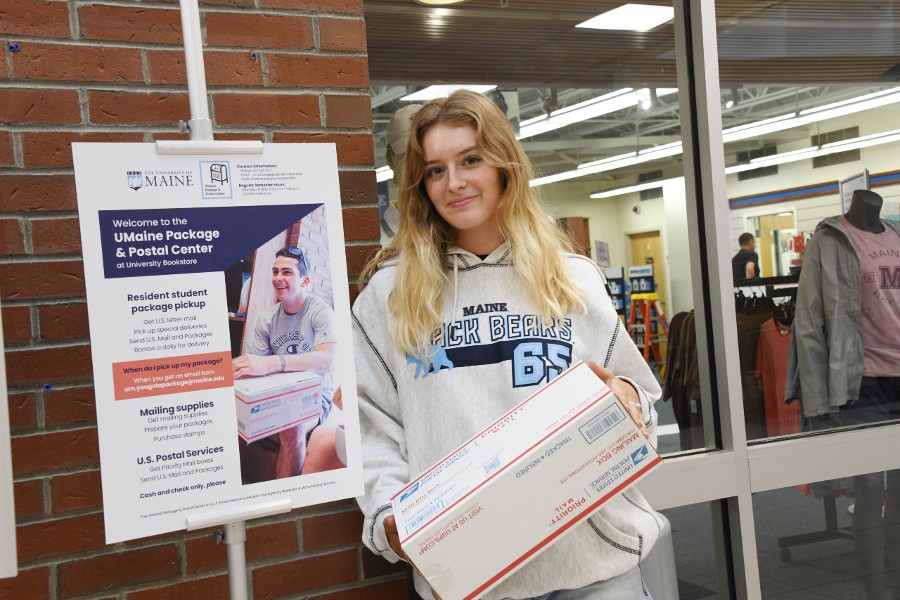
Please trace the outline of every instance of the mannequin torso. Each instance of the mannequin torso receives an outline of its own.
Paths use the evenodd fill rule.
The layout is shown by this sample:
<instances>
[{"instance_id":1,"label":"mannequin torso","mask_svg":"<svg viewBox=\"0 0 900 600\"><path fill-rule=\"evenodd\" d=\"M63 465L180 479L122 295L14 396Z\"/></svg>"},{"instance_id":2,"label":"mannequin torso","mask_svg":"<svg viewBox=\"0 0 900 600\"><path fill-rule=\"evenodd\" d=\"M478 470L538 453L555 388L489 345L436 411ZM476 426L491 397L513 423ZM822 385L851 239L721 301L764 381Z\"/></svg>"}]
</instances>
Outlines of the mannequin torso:
<instances>
[{"instance_id":1,"label":"mannequin torso","mask_svg":"<svg viewBox=\"0 0 900 600\"><path fill-rule=\"evenodd\" d=\"M884 226L881 222L880 217L880 211L883 204L883 200L881 196L868 190L855 190L852 197L851 204L845 215L848 222L856 228L865 231L873 233L880 233L884 231Z\"/></svg>"}]
</instances>

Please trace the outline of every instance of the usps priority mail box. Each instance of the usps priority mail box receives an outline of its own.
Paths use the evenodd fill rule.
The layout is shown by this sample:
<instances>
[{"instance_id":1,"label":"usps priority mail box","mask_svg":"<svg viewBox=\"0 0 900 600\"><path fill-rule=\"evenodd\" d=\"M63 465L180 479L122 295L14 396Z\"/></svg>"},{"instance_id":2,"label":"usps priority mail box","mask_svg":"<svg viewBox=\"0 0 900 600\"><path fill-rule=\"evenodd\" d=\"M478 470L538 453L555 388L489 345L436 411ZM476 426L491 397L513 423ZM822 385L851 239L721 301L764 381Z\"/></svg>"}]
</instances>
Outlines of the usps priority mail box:
<instances>
[{"instance_id":1,"label":"usps priority mail box","mask_svg":"<svg viewBox=\"0 0 900 600\"><path fill-rule=\"evenodd\" d=\"M234 381L238 429L239 435L249 443L320 416L322 377L311 372L286 372L257 377L243 378Z\"/></svg>"},{"instance_id":2,"label":"usps priority mail box","mask_svg":"<svg viewBox=\"0 0 900 600\"><path fill-rule=\"evenodd\" d=\"M632 485L662 461L607 385L583 362L574 365L402 489L392 500L402 548L442 600L477 599L541 552L578 523L588 518L609 499Z\"/></svg>"}]
</instances>

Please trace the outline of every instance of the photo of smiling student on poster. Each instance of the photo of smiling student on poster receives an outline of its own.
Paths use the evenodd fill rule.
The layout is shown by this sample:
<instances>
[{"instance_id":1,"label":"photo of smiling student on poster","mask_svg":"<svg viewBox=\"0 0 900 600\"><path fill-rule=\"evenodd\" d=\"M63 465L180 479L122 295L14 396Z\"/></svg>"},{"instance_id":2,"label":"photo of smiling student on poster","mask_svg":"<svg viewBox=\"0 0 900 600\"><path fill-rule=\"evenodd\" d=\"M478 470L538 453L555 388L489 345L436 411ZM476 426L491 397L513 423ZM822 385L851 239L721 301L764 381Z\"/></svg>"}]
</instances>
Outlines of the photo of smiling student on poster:
<instances>
[{"instance_id":1,"label":"photo of smiling student on poster","mask_svg":"<svg viewBox=\"0 0 900 600\"><path fill-rule=\"evenodd\" d=\"M341 417L340 396L334 397L334 368L337 346L334 324L335 316L327 291L313 283L313 268L307 251L291 244L272 252L267 246L257 250L253 285L270 288L256 293L271 299L271 304L263 307L253 300L251 290L241 353L231 360L240 407L241 390L250 406L243 418L255 421L268 410L271 402L280 402L262 424L246 424L239 413L239 423L254 428L244 438L248 446L242 454L242 469L246 483L285 478L343 467L340 451L335 448ZM247 456L259 455L254 446L271 447L274 452L274 472L270 460L243 459ZM267 261L269 272L262 272ZM302 220L295 229L302 230ZM249 468L249 464L266 465ZM301 407L287 405L292 402Z\"/></svg>"}]
</instances>

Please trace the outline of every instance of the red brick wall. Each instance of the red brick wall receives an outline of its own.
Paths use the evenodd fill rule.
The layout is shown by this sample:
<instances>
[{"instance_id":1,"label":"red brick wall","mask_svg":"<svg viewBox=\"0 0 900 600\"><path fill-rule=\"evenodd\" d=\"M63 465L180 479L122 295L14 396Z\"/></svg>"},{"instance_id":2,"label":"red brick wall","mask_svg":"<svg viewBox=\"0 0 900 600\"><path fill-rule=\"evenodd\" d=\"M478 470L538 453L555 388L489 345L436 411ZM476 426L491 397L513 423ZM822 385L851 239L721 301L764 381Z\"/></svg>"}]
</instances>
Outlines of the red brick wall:
<instances>
[{"instance_id":1,"label":"red brick wall","mask_svg":"<svg viewBox=\"0 0 900 600\"><path fill-rule=\"evenodd\" d=\"M94 398L70 142L75 141L144 141L178 138L176 121L190 118L177 1L95 3L70 0L4 0L0 5L0 36L4 60L0 67L0 290L8 375L20 575L0 581L0 599L91 597L125 600L168 598L227 598L228 592L226 549L212 541L211 531L173 534L107 546L104 541ZM378 233L363 0L201 0L207 79L215 136L220 139L256 139L268 142L333 141L337 145L349 274L354 277L377 244ZM341 501L251 523L246 546L252 590L256 598L300 597L327 600L384 600L406 597L406 573L367 552L359 542L362 517L352 501ZM336 292L349 282L332 282Z\"/></svg>"}]
</instances>

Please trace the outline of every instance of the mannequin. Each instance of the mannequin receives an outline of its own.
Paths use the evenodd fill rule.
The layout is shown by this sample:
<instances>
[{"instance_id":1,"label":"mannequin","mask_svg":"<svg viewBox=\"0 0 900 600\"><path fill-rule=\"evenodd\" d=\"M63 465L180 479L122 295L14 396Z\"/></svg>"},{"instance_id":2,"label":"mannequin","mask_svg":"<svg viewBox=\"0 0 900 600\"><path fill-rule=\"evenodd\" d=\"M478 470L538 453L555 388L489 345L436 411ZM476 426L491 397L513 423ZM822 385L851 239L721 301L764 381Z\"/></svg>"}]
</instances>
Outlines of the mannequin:
<instances>
[{"instance_id":1,"label":"mannequin","mask_svg":"<svg viewBox=\"0 0 900 600\"><path fill-rule=\"evenodd\" d=\"M828 218L819 223L807 249L800 277L794 331L797 349L803 410L815 429L838 425L864 425L900 418L900 225L881 219L882 197L868 190L855 190L846 215ZM892 588L900 591L900 470L855 475L853 525L854 540L868 600L889 600Z\"/></svg>"},{"instance_id":2,"label":"mannequin","mask_svg":"<svg viewBox=\"0 0 900 600\"><path fill-rule=\"evenodd\" d=\"M880 233L884 231L884 226L880 218L880 212L883 204L883 200L881 196L868 190L860 190L854 190L849 209L844 216L854 227L863 231L874 233Z\"/></svg>"},{"instance_id":3,"label":"mannequin","mask_svg":"<svg viewBox=\"0 0 900 600\"><path fill-rule=\"evenodd\" d=\"M422 104L411 104L403 107L394 112L391 117L385 135L386 152L385 157L387 163L393 172L393 182L398 185L401 180L403 157L406 151L408 136L412 120ZM387 246L399 226L399 214L386 195L384 206L380 206L381 240L382 246Z\"/></svg>"}]
</instances>

